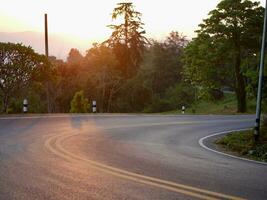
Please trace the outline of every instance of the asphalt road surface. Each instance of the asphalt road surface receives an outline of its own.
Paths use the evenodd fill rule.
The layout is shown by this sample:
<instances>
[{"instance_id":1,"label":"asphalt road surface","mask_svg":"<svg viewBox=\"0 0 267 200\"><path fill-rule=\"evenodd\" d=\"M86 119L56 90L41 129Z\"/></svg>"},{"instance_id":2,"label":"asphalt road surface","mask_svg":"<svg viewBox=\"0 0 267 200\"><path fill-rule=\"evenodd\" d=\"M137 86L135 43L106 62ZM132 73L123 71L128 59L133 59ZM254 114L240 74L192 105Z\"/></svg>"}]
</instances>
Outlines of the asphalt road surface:
<instances>
[{"instance_id":1,"label":"asphalt road surface","mask_svg":"<svg viewBox=\"0 0 267 200\"><path fill-rule=\"evenodd\" d=\"M27 115L14 117L0 117L0 200L19 199L28 200L39 199L44 200L55 199L59 200L72 199L78 200L89 199L112 199L116 200L125 199L164 199L168 200L177 199L267 199L267 165L260 164L237 159L218 154L203 148L199 144L199 139L218 132L253 127L254 116L249 115L237 116L215 116L211 115L201 116L127 115L49 115L35 116Z\"/></svg>"}]
</instances>

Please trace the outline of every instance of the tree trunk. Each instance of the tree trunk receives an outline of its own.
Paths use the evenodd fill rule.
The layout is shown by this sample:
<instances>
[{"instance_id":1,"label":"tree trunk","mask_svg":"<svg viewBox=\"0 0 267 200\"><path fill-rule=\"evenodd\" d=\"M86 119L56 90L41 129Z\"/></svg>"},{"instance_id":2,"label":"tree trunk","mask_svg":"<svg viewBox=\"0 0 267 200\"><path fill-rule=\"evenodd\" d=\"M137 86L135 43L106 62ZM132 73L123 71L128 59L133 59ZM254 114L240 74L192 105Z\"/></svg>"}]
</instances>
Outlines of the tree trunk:
<instances>
[{"instance_id":1,"label":"tree trunk","mask_svg":"<svg viewBox=\"0 0 267 200\"><path fill-rule=\"evenodd\" d=\"M236 87L237 105L237 112L243 113L246 112L246 93L245 82L245 78L242 73L240 68L241 62L241 52L240 47L237 47L235 50L235 71L236 83Z\"/></svg>"},{"instance_id":2,"label":"tree trunk","mask_svg":"<svg viewBox=\"0 0 267 200\"><path fill-rule=\"evenodd\" d=\"M2 103L3 101L3 110L2 108L3 113L7 113L8 106L9 102L9 97L6 95L4 95L3 99Z\"/></svg>"},{"instance_id":3,"label":"tree trunk","mask_svg":"<svg viewBox=\"0 0 267 200\"><path fill-rule=\"evenodd\" d=\"M109 96L108 101L107 111L109 114L110 110L112 101L113 93L113 88L112 86Z\"/></svg>"},{"instance_id":4,"label":"tree trunk","mask_svg":"<svg viewBox=\"0 0 267 200\"><path fill-rule=\"evenodd\" d=\"M50 84L48 80L46 83L46 90L47 104L47 112L50 113L52 112L51 100L50 91Z\"/></svg>"},{"instance_id":5,"label":"tree trunk","mask_svg":"<svg viewBox=\"0 0 267 200\"><path fill-rule=\"evenodd\" d=\"M102 106L102 111L100 112L104 113L106 111L105 107L105 103L106 89L106 82L105 84L106 76L106 66L105 66L103 71L102 84L102 103L101 108Z\"/></svg>"}]
</instances>

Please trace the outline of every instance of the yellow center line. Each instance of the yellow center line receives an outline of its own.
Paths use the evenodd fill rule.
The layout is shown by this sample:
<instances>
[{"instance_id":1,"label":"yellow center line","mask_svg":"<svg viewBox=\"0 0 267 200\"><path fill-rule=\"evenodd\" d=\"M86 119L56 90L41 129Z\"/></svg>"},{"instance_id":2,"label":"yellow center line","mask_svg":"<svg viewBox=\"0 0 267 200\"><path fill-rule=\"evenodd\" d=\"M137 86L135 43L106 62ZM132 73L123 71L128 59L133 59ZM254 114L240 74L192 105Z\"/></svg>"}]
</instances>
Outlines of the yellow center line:
<instances>
[{"instance_id":1,"label":"yellow center line","mask_svg":"<svg viewBox=\"0 0 267 200\"><path fill-rule=\"evenodd\" d=\"M81 161L94 168L95 169L100 170L109 174L129 180L161 188L182 194L194 197L201 199L213 200L218 199L222 199L242 200L242 198L237 197L223 194L202 189L177 183L156 178L142 175L131 172L117 168L113 167L85 158L79 156L68 151L62 146L62 142L67 139L74 136L79 135L79 133L75 133L68 135L64 134L52 136L45 141L45 145L50 151L59 156L63 158L74 162L77 161Z\"/></svg>"}]
</instances>

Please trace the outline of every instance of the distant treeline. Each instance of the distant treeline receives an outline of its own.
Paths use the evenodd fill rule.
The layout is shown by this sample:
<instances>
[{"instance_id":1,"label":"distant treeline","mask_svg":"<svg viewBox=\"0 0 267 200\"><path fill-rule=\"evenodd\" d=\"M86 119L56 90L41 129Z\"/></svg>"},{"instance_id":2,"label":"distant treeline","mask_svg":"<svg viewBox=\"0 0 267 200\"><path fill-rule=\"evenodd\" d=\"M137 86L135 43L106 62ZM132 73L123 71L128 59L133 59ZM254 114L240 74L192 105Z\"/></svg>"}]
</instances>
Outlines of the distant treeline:
<instances>
[{"instance_id":1,"label":"distant treeline","mask_svg":"<svg viewBox=\"0 0 267 200\"><path fill-rule=\"evenodd\" d=\"M84 56L75 48L71 49L66 62L51 56L47 58L34 52L30 47L26 47L20 44L0 43L0 81L1 113L22 113L22 101L26 98L29 103L29 112L36 113L57 112L91 112L91 104L94 99L97 103L97 112L160 112L179 109L183 106L190 107L200 100L215 101L223 98L222 88L227 88L236 92L237 102L237 112L246 112L246 99L255 97L257 88L258 66L263 21L264 9L259 3L246 0L222 0L215 9L210 12L208 18L203 20L197 31L197 37L190 41L184 36L175 31L171 32L164 40L158 41L146 38L140 13L136 10L132 3L121 3L113 10L112 17L115 20L121 17L125 20L120 24L108 25L113 31L111 36L105 41L99 44L95 43ZM264 86L264 105L267 105L266 99L267 91Z\"/></svg>"}]
</instances>

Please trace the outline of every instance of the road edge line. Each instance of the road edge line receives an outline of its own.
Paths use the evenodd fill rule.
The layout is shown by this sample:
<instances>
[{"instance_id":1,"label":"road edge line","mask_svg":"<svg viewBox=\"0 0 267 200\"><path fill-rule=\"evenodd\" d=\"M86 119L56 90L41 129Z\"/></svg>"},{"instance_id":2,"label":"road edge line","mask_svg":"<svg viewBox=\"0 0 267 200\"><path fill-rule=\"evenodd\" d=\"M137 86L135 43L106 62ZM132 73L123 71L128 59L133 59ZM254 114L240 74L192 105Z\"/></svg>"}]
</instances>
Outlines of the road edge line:
<instances>
[{"instance_id":1,"label":"road edge line","mask_svg":"<svg viewBox=\"0 0 267 200\"><path fill-rule=\"evenodd\" d=\"M252 128L250 127L251 128L238 129L225 131L219 132L203 137L198 140L199 145L203 148L209 151L222 155L236 159L240 160L257 164L266 165L267 167L267 163L265 162L257 161L246 158L236 156L219 151L216 150L206 146L204 143L205 140L212 137L224 134L229 134L229 133L242 131L249 130Z\"/></svg>"}]
</instances>

